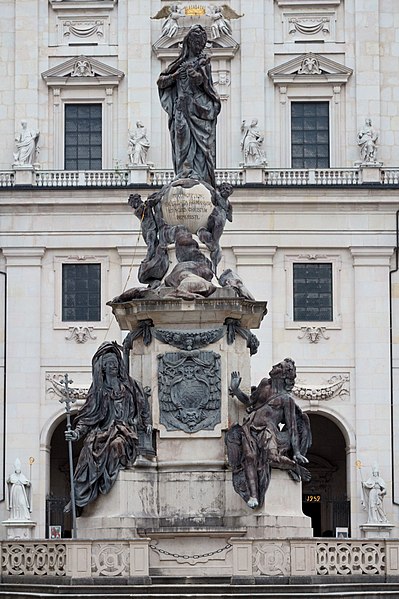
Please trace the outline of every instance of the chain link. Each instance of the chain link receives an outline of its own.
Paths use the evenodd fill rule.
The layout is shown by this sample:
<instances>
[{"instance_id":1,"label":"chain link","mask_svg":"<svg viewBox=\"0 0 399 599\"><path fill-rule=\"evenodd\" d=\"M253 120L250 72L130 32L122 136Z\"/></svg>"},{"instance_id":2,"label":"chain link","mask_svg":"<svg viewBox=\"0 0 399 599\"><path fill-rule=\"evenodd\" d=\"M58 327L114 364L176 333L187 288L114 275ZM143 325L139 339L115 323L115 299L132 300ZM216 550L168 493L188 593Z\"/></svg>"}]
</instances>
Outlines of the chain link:
<instances>
[{"instance_id":1,"label":"chain link","mask_svg":"<svg viewBox=\"0 0 399 599\"><path fill-rule=\"evenodd\" d=\"M221 553L226 550L231 549L232 545L228 543L225 546L214 551L202 554L186 555L188 554L181 555L176 553L172 553L160 548L155 545L148 545L152 550L156 551L161 554L176 558L189 559L193 559L197 560L206 557L210 557L217 554Z\"/></svg>"}]
</instances>

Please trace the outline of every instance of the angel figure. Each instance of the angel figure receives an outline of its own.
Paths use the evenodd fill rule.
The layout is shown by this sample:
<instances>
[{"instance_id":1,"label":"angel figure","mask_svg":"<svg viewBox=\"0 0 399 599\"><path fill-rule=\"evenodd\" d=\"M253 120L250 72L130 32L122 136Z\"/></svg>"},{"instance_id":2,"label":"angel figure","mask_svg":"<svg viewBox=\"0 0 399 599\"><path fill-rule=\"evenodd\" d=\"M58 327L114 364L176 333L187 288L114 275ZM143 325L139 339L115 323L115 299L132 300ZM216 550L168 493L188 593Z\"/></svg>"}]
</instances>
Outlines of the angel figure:
<instances>
[{"instance_id":1,"label":"angel figure","mask_svg":"<svg viewBox=\"0 0 399 599\"><path fill-rule=\"evenodd\" d=\"M296 375L295 363L292 359L288 358L273 366L269 374L270 378L264 378L248 397L240 388L241 378L238 372L231 373L231 393L248 408L242 424L235 424L227 431L225 440L227 447L229 465L233 468L233 485L235 490L246 502L249 507L253 509L262 506L271 478L271 468L287 470L292 479L298 482L302 480L310 481L310 472L303 466L308 462L306 454L311 444L311 434L309 418L296 404L291 395Z\"/></svg>"},{"instance_id":2,"label":"angel figure","mask_svg":"<svg viewBox=\"0 0 399 599\"><path fill-rule=\"evenodd\" d=\"M178 19L182 16L181 8L181 4L171 4L163 7L152 19L160 19L164 18L165 20L162 26L162 35L167 37L172 38L177 34L179 27L178 23Z\"/></svg>"},{"instance_id":3,"label":"angel figure","mask_svg":"<svg viewBox=\"0 0 399 599\"><path fill-rule=\"evenodd\" d=\"M218 6L214 6L208 5L206 14L212 19L211 31L212 39L216 39L224 35L232 35L232 28L230 22L231 19L236 19L241 17L244 15L240 15L227 5Z\"/></svg>"}]
</instances>

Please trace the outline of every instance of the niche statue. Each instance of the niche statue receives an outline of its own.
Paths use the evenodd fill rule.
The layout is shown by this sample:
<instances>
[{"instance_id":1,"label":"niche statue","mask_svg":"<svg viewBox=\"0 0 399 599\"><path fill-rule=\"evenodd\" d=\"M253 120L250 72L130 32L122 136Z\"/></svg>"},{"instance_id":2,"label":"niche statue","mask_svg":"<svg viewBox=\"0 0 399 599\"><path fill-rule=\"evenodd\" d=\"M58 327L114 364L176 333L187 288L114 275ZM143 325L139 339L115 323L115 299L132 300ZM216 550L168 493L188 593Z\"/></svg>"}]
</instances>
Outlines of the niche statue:
<instances>
[{"instance_id":1,"label":"niche statue","mask_svg":"<svg viewBox=\"0 0 399 599\"><path fill-rule=\"evenodd\" d=\"M310 480L310 472L303 466L308 462L306 454L311 444L311 434L309 418L296 404L290 393L294 385L296 374L295 362L288 357L273 367L269 374L270 378L264 378L248 397L240 388L241 378L238 372L231 373L231 392L248 408L242 424L235 424L227 431L225 439L229 463L233 471L233 483L234 489L252 509L262 506L271 478L271 468L285 469L294 481Z\"/></svg>"},{"instance_id":2,"label":"niche statue","mask_svg":"<svg viewBox=\"0 0 399 599\"><path fill-rule=\"evenodd\" d=\"M148 433L152 433L149 405L141 385L128 375L123 362L120 348L116 342L104 342L93 356L92 363L92 381L86 401L75 417L74 429L65 433L66 440L76 441L84 436L84 444L78 459L74 475L75 500L78 515L82 508L96 499L99 493L107 494L114 484L120 470L132 466L137 457L138 436L137 431L138 427L144 427ZM70 509L69 503L65 511Z\"/></svg>"}]
</instances>

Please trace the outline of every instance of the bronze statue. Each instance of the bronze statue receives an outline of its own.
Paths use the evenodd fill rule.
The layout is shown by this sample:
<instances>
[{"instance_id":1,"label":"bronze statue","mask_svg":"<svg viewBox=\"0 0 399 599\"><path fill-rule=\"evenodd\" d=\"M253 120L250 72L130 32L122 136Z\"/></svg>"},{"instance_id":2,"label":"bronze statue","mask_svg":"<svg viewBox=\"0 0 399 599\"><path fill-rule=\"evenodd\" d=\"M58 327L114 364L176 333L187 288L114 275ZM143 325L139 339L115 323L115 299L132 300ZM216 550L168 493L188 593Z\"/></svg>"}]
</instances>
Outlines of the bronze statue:
<instances>
[{"instance_id":1,"label":"bronze statue","mask_svg":"<svg viewBox=\"0 0 399 599\"><path fill-rule=\"evenodd\" d=\"M309 418L296 404L290 393L294 385L296 374L295 362L288 358L273 367L269 374L270 378L264 378L248 397L240 388L241 378L238 372L231 373L231 391L248 409L242 425L235 424L226 433L226 441L229 463L233 470L233 481L234 489L247 503L253 509L262 505L270 480L272 467L286 470L294 481L310 480L310 472L302 465L307 463L306 453L311 444L311 435Z\"/></svg>"},{"instance_id":2,"label":"bronze statue","mask_svg":"<svg viewBox=\"0 0 399 599\"><path fill-rule=\"evenodd\" d=\"M215 188L215 177L214 172L216 157L216 120L221 108L220 100L212 82L210 59L203 51L207 42L207 35L205 29L198 24L193 26L184 38L181 52L178 58L174 61L161 73L157 82L161 104L169 117L169 127L171 138L174 169L177 178L191 178L206 182Z\"/></svg>"},{"instance_id":3,"label":"bronze statue","mask_svg":"<svg viewBox=\"0 0 399 599\"><path fill-rule=\"evenodd\" d=\"M92 360L92 383L85 403L75 417L74 429L65 433L66 439L74 441L85 437L74 475L74 481L76 506L79 510L96 499L99 493L104 494L108 493L114 484L120 469L132 466L136 459L138 439L137 430L141 425L150 434L152 430L148 401L142 387L127 374L120 349L116 342L104 342L95 353Z\"/></svg>"}]
</instances>

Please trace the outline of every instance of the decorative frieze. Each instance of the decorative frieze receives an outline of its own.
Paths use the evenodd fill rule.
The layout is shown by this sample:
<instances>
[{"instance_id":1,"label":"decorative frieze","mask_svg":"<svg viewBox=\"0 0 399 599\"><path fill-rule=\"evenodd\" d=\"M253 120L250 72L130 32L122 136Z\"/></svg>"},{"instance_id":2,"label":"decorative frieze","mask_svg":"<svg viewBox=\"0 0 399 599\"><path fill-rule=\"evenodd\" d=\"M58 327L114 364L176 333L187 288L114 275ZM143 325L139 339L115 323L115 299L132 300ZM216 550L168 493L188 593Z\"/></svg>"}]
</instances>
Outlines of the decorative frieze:
<instances>
[{"instance_id":1,"label":"decorative frieze","mask_svg":"<svg viewBox=\"0 0 399 599\"><path fill-rule=\"evenodd\" d=\"M337 374L330 377L324 384L318 385L305 385L298 383L293 388L292 393L299 399L306 400L312 402L317 401L325 401L334 398L342 398L349 395L349 385L350 379L349 374L346 373L342 374Z\"/></svg>"}]
</instances>

